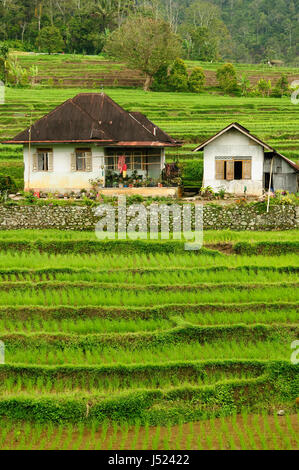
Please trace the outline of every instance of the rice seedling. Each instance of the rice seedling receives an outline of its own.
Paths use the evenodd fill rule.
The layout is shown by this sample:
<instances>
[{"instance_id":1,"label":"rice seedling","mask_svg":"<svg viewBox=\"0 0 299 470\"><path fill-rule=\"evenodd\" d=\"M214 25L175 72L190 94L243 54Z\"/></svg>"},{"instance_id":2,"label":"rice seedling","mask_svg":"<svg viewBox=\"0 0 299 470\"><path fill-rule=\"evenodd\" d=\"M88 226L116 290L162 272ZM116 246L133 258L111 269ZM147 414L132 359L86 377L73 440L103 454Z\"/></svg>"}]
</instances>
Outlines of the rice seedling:
<instances>
[{"instance_id":1,"label":"rice seedling","mask_svg":"<svg viewBox=\"0 0 299 470\"><path fill-rule=\"evenodd\" d=\"M62 446L62 450L66 450L70 448L70 444L71 444L73 438L73 434L74 430L72 425L71 424L67 424L66 427L66 434L64 438L64 440Z\"/></svg>"},{"instance_id":2,"label":"rice seedling","mask_svg":"<svg viewBox=\"0 0 299 470\"><path fill-rule=\"evenodd\" d=\"M295 228L294 230L286 230L266 232L268 231L253 232L247 231L215 230L205 230L204 235L204 239L205 243L230 242L235 242L244 241L248 242L267 241L298 241L298 232ZM91 231L65 231L53 229L39 229L38 231L33 229L21 229L19 230L11 230L7 231L3 230L0 233L0 240L12 239L33 240L46 241L66 240L68 241L73 240L78 241L83 240L98 241L95 232Z\"/></svg>"},{"instance_id":3,"label":"rice seedling","mask_svg":"<svg viewBox=\"0 0 299 470\"><path fill-rule=\"evenodd\" d=\"M279 420L279 418L276 413L274 416L274 424L278 435L282 441L284 446L285 450L290 450L292 449L292 445L289 437L283 430L281 426Z\"/></svg>"},{"instance_id":4,"label":"rice seedling","mask_svg":"<svg viewBox=\"0 0 299 470\"><path fill-rule=\"evenodd\" d=\"M250 266L254 267L273 266L277 267L292 266L298 267L298 262L299 256L296 254L288 254L277 256L264 255L260 256L236 255L226 256L222 256L216 261L214 256L202 255L192 253L184 254L173 254L149 253L145 254L141 253L137 255L129 254L127 255L114 253L106 254L100 253L96 255L79 254L51 254L35 252L28 253L8 252L2 252L0 256L0 270L17 269L40 270L42 265L44 270L48 270L62 268L66 269L89 270L103 272L110 272L114 270L120 270L127 271L141 269L151 269L166 270L170 268L184 269L195 267L205 269L213 267L218 264L221 267L234 268L242 266Z\"/></svg>"},{"instance_id":5,"label":"rice seedling","mask_svg":"<svg viewBox=\"0 0 299 470\"><path fill-rule=\"evenodd\" d=\"M32 271L28 272L19 272L15 273L14 269L4 271L0 276L2 281L1 288L2 290L13 287L23 288L32 286L33 287L46 286L55 288L57 283L65 285L71 284L73 288L78 284L82 284L82 287L94 283L98 283L102 285L125 284L134 287L168 285L192 285L218 283L228 282L235 283L251 283L296 282L299 269L289 266L278 268L270 267L238 266L233 268L225 266L219 266L208 269L193 267L179 269L175 267L162 270L158 268L157 269L123 270L118 269L107 271L74 270L72 273L69 269L61 272L57 268L53 273L50 268L47 272Z\"/></svg>"},{"instance_id":6,"label":"rice seedling","mask_svg":"<svg viewBox=\"0 0 299 470\"><path fill-rule=\"evenodd\" d=\"M132 442L131 449L134 450L136 449L137 444L140 432L140 426L141 428L140 420L137 419L135 423L135 425L134 429Z\"/></svg>"},{"instance_id":7,"label":"rice seedling","mask_svg":"<svg viewBox=\"0 0 299 470\"><path fill-rule=\"evenodd\" d=\"M25 306L52 305L60 305L65 306L69 305L86 306L130 306L135 307L148 306L152 306L153 294L151 290L144 290L139 292L121 290L97 289L63 288L59 290L41 289L26 289L22 290L14 289L1 293L0 305L6 306L13 305ZM234 289L227 287L218 287L215 285L208 289L189 291L187 296L185 291L179 289L175 291L165 289L165 290L155 292L155 306L161 306L167 304L185 304L208 303L210 302L222 304L224 303L265 302L269 301L290 302L298 299L294 286L290 287L279 283L277 286L265 287L260 286L253 289Z\"/></svg>"},{"instance_id":8,"label":"rice seedling","mask_svg":"<svg viewBox=\"0 0 299 470\"><path fill-rule=\"evenodd\" d=\"M142 438L141 450L148 450L149 448L149 425L147 422L144 428L144 432Z\"/></svg>"},{"instance_id":9,"label":"rice seedling","mask_svg":"<svg viewBox=\"0 0 299 470\"><path fill-rule=\"evenodd\" d=\"M226 449L239 448L238 439L241 448L273 449L275 445L275 437L279 443L279 448L299 449L294 439L298 434L298 419L296 415L287 416L279 422L279 429L275 425L275 418L264 414L264 417L257 415L248 416L245 429L242 425L238 415L228 418L214 418L210 420L204 419L200 422L181 424L177 426L158 427L152 428L148 424L142 428L138 422L132 427L123 422L121 427L105 422L99 427L95 421L90 427L86 427L82 424L76 425L69 425L61 424L50 428L39 423L22 422L18 423L11 420L1 422L1 429L7 429L6 433L1 433L7 437L1 444L1 449L24 448L43 448L54 449L63 447L67 449L92 448L117 448L132 449L132 442L125 443L129 432L136 435L134 447L139 449L150 447L155 450L160 448L187 449ZM263 419L267 420L268 424L264 430L262 425ZM250 435L258 436L252 444ZM97 445L100 439L104 445ZM186 436L186 441L182 440L182 436ZM289 421L291 433L287 425ZM142 437L140 441L138 437L140 433ZM233 442L229 435L233 434ZM269 427L273 431L268 433ZM10 437L12 430L14 437Z\"/></svg>"},{"instance_id":10,"label":"rice seedling","mask_svg":"<svg viewBox=\"0 0 299 470\"><path fill-rule=\"evenodd\" d=\"M189 425L189 432L186 439L186 448L187 450L191 450L193 448L194 432L194 427L192 422L190 422Z\"/></svg>"},{"instance_id":11,"label":"rice seedling","mask_svg":"<svg viewBox=\"0 0 299 470\"><path fill-rule=\"evenodd\" d=\"M289 415L286 415L286 424L289 436L291 437L292 441L292 448L299 448L299 437L298 432L296 433L293 426Z\"/></svg>"},{"instance_id":12,"label":"rice seedling","mask_svg":"<svg viewBox=\"0 0 299 470\"><path fill-rule=\"evenodd\" d=\"M283 343L279 340L257 342L253 340L252 342L245 341L231 340L229 345L222 341L215 341L205 344L192 343L188 344L166 345L149 349L143 348L133 350L129 348L106 348L101 351L97 348L88 348L83 351L77 348L68 347L61 351L53 348L43 346L36 349L24 348L14 348L11 352L8 348L6 355L8 363L33 364L47 364L51 365L60 364L73 364L84 365L87 361L90 365L103 364L140 364L158 362L163 362L167 357L167 361L175 361L182 360L187 361L192 360L196 357L203 361L220 357L224 359L277 360L288 360L290 339L286 338Z\"/></svg>"},{"instance_id":13,"label":"rice seedling","mask_svg":"<svg viewBox=\"0 0 299 470\"><path fill-rule=\"evenodd\" d=\"M152 450L158 450L159 443L160 441L161 427L159 426L157 426L152 442Z\"/></svg>"}]
</instances>

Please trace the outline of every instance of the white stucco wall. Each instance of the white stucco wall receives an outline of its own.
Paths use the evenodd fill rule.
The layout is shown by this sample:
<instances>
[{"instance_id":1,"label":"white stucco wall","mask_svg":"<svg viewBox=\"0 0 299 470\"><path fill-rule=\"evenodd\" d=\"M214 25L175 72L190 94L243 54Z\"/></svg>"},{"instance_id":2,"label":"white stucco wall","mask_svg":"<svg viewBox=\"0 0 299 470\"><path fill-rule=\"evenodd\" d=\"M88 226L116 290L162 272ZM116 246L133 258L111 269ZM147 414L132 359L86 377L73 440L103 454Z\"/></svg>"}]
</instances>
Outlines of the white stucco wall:
<instances>
[{"instance_id":1,"label":"white stucco wall","mask_svg":"<svg viewBox=\"0 0 299 470\"><path fill-rule=\"evenodd\" d=\"M232 129L221 136L206 146L204 150L204 174L203 183L204 187L211 186L215 192L221 188L225 188L227 192L240 195L244 193L244 187L247 186L247 194L259 196L263 193L263 174L264 150L262 146L254 142L254 141L235 129ZM251 157L252 162L251 173L251 181L250 179L226 181L228 180L215 180L215 158L217 157L242 157Z\"/></svg>"},{"instance_id":2,"label":"white stucco wall","mask_svg":"<svg viewBox=\"0 0 299 470\"><path fill-rule=\"evenodd\" d=\"M48 192L62 192L77 191L81 189L90 189L91 187L89 180L103 177L104 173L102 167L104 164L104 148L96 146L82 145L80 147L90 147L92 150L92 171L84 172L86 171L71 171L71 154L81 145L65 145L57 144L50 147L53 148L53 171L32 171L33 165L32 155L37 152L37 148L42 148L42 145L34 146L31 147L31 160L29 165L29 157L28 146L24 146L24 162L25 166L24 173L24 182L25 190L31 189L38 190L42 190ZM44 145L45 148L49 148L49 146Z\"/></svg>"},{"instance_id":3,"label":"white stucco wall","mask_svg":"<svg viewBox=\"0 0 299 470\"><path fill-rule=\"evenodd\" d=\"M105 148L94 145L81 145L55 144L51 146L47 145L31 145L31 158L29 163L29 152L28 145L24 147L23 151L24 159L24 184L25 190L33 189L34 190L41 190L47 192L58 192L62 193L84 189L92 189L89 180L100 178L105 178L105 172L104 168L105 162ZM92 154L92 171L71 171L71 154L75 152L75 148L86 147L91 148ZM53 171L33 171L33 155L37 153L37 149L44 148L52 147L53 151ZM161 160L154 165L150 165L148 170L150 178L158 178L165 164L165 152L163 148L161 151ZM138 173L146 176L146 170L139 170ZM129 170L128 176L133 172Z\"/></svg>"}]
</instances>

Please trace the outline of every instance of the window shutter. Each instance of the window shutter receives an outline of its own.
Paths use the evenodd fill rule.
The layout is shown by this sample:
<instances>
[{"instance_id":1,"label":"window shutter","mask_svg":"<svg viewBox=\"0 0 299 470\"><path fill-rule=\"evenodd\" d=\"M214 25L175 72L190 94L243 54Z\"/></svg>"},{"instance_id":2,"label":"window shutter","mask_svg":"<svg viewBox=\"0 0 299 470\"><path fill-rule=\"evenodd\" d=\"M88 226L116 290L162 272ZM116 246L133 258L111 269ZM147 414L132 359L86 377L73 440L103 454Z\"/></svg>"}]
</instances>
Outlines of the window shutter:
<instances>
[{"instance_id":1,"label":"window shutter","mask_svg":"<svg viewBox=\"0 0 299 470\"><path fill-rule=\"evenodd\" d=\"M216 172L215 179L218 180L223 180L224 178L224 160L215 160L216 165L216 169L215 174Z\"/></svg>"},{"instance_id":2,"label":"window shutter","mask_svg":"<svg viewBox=\"0 0 299 470\"><path fill-rule=\"evenodd\" d=\"M34 153L32 156L32 170L33 172L37 172L38 170L38 158L37 153Z\"/></svg>"},{"instance_id":3,"label":"window shutter","mask_svg":"<svg viewBox=\"0 0 299 470\"><path fill-rule=\"evenodd\" d=\"M233 180L234 178L234 160L227 160L227 170L226 179L229 180Z\"/></svg>"},{"instance_id":4,"label":"window shutter","mask_svg":"<svg viewBox=\"0 0 299 470\"><path fill-rule=\"evenodd\" d=\"M52 173L53 169L53 152L48 152L48 171L51 171Z\"/></svg>"},{"instance_id":5,"label":"window shutter","mask_svg":"<svg viewBox=\"0 0 299 470\"><path fill-rule=\"evenodd\" d=\"M71 171L74 172L76 171L76 155L75 153L71 153Z\"/></svg>"},{"instance_id":6,"label":"window shutter","mask_svg":"<svg viewBox=\"0 0 299 470\"><path fill-rule=\"evenodd\" d=\"M92 170L92 152L86 152L86 170L87 172L91 172Z\"/></svg>"},{"instance_id":7,"label":"window shutter","mask_svg":"<svg viewBox=\"0 0 299 470\"><path fill-rule=\"evenodd\" d=\"M243 162L243 179L251 179L251 160L246 160L244 161Z\"/></svg>"}]
</instances>

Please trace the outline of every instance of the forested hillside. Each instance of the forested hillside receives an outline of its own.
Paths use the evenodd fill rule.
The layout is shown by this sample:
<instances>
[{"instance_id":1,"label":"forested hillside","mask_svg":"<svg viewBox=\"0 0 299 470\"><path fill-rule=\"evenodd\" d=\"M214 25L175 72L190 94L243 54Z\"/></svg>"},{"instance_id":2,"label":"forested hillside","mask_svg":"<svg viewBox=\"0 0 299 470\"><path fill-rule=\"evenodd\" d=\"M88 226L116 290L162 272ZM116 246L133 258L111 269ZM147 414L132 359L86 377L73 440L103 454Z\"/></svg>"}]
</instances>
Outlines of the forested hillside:
<instances>
[{"instance_id":1,"label":"forested hillside","mask_svg":"<svg viewBox=\"0 0 299 470\"><path fill-rule=\"evenodd\" d=\"M101 52L110 33L119 27L128 16L139 12L159 18L163 18L170 23L172 28L180 37L182 41L185 58L198 60L213 61L220 59L243 62L262 62L275 59L283 60L286 65L298 63L299 25L299 14L295 0L216 0L212 2L204 0L0 0L0 41L8 41L11 47L25 50L47 52L46 44L48 37L52 35L56 38L56 52L72 52L94 54Z\"/></svg>"}]
</instances>

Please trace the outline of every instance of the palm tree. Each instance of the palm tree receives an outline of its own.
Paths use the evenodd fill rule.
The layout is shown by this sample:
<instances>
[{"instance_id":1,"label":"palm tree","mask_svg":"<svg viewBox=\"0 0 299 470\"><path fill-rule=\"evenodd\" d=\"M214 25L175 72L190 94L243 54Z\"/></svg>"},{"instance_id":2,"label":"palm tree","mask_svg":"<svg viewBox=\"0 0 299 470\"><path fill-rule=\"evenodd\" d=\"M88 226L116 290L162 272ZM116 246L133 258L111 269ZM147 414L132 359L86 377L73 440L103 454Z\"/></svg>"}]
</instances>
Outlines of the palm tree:
<instances>
[{"instance_id":1,"label":"palm tree","mask_svg":"<svg viewBox=\"0 0 299 470\"><path fill-rule=\"evenodd\" d=\"M104 30L110 26L114 21L117 17L118 7L117 1L115 0L99 0L93 9L93 15L101 18L101 25L103 30Z\"/></svg>"}]
</instances>

